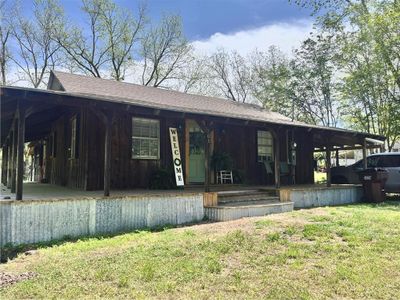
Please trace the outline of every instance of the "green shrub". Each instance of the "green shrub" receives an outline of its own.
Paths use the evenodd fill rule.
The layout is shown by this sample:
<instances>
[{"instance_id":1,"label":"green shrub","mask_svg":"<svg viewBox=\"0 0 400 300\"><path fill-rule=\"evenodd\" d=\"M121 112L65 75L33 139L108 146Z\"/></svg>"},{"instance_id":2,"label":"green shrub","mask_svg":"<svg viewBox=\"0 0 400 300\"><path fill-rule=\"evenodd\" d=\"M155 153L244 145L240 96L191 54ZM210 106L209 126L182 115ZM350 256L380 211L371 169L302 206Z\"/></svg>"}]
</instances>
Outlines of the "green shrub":
<instances>
[{"instance_id":1,"label":"green shrub","mask_svg":"<svg viewBox=\"0 0 400 300\"><path fill-rule=\"evenodd\" d=\"M164 189L164 190L177 188L176 187L175 179L174 177L174 173L171 171L167 169L161 168L159 168L152 173L149 180L149 188L152 189Z\"/></svg>"}]
</instances>

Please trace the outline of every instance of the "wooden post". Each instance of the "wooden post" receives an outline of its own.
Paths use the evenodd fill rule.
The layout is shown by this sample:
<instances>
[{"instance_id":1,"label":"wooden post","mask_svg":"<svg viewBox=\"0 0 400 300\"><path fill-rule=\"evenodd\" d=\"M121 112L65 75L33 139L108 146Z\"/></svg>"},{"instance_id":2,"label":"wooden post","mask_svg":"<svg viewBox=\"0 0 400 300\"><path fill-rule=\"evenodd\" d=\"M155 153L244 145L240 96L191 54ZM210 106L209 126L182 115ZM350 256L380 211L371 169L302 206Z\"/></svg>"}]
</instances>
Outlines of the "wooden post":
<instances>
[{"instance_id":1,"label":"wooden post","mask_svg":"<svg viewBox=\"0 0 400 300\"><path fill-rule=\"evenodd\" d=\"M22 200L23 194L23 186L24 164L24 153L25 131L25 108L23 107L19 107L18 125L17 154L16 178L16 200Z\"/></svg>"},{"instance_id":2,"label":"wooden post","mask_svg":"<svg viewBox=\"0 0 400 300\"><path fill-rule=\"evenodd\" d=\"M11 137L9 141L8 150L7 168L7 188L11 188L12 174L12 152L13 136L13 132L11 132Z\"/></svg>"},{"instance_id":3,"label":"wooden post","mask_svg":"<svg viewBox=\"0 0 400 300\"><path fill-rule=\"evenodd\" d=\"M339 162L339 150L336 150L336 167L338 167L340 163Z\"/></svg>"},{"instance_id":4,"label":"wooden post","mask_svg":"<svg viewBox=\"0 0 400 300\"><path fill-rule=\"evenodd\" d=\"M17 125L15 122L14 126L13 137L12 154L11 173L11 193L15 193L16 191L16 177L17 157L17 146L18 136Z\"/></svg>"},{"instance_id":5,"label":"wooden post","mask_svg":"<svg viewBox=\"0 0 400 300\"><path fill-rule=\"evenodd\" d=\"M329 148L327 148L326 153L326 164L327 182L327 187L330 187L331 185L331 149Z\"/></svg>"},{"instance_id":6,"label":"wooden post","mask_svg":"<svg viewBox=\"0 0 400 300\"><path fill-rule=\"evenodd\" d=\"M110 191L111 169L111 142L112 136L111 138L112 132L112 117L106 116L105 121L105 148L104 155L105 153L104 160L104 196L108 197L110 195Z\"/></svg>"},{"instance_id":7,"label":"wooden post","mask_svg":"<svg viewBox=\"0 0 400 300\"><path fill-rule=\"evenodd\" d=\"M281 184L280 179L280 147L278 133L274 131L271 131L272 134L274 139L274 146L273 144L274 150L274 167L275 185L276 189L279 189Z\"/></svg>"},{"instance_id":8,"label":"wooden post","mask_svg":"<svg viewBox=\"0 0 400 300\"><path fill-rule=\"evenodd\" d=\"M367 169L368 165L367 167L367 143L365 138L364 137L363 142L362 154L363 156L363 169Z\"/></svg>"},{"instance_id":9,"label":"wooden post","mask_svg":"<svg viewBox=\"0 0 400 300\"><path fill-rule=\"evenodd\" d=\"M205 166L205 192L210 192L210 158L211 138L211 132L208 128L206 134L205 149L205 158L204 162Z\"/></svg>"},{"instance_id":10,"label":"wooden post","mask_svg":"<svg viewBox=\"0 0 400 300\"><path fill-rule=\"evenodd\" d=\"M8 152L8 146L5 144L2 148L2 158L1 175L1 180L2 184L6 186L7 184L7 164L8 156L7 158Z\"/></svg>"}]
</instances>

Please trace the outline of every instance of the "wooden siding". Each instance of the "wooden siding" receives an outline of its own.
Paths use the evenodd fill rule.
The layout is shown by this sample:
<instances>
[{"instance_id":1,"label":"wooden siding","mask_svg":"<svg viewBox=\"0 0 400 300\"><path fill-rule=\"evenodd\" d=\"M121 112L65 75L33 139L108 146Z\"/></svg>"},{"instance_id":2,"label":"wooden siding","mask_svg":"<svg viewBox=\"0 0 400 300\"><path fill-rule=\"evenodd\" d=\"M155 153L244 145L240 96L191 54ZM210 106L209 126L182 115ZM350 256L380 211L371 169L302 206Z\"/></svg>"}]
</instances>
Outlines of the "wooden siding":
<instances>
[{"instance_id":1,"label":"wooden siding","mask_svg":"<svg viewBox=\"0 0 400 300\"><path fill-rule=\"evenodd\" d=\"M176 127L179 132L181 155L186 173L187 150L185 130L185 118L178 118L162 115L149 115L128 111L124 112L119 111L115 113L112 125L111 156L111 188L116 189L139 188L147 188L152 173L159 168L172 169L172 156L169 141L169 127ZM56 150L55 157L51 157L50 147L47 147L46 162L49 181L52 183L80 189L95 190L103 188L104 160L104 144L105 126L99 117L87 108L69 110L52 124L52 134L56 133ZM245 126L220 122L214 124L213 137L213 142L214 151L229 153L234 163L234 170L238 171L243 175L245 184L266 185L274 184L274 174L267 174L264 164L257 161L257 130L268 130L268 127ZM132 120L133 116L156 119L160 121L160 159L132 159ZM299 130L296 134L297 152L296 183L313 183L312 159L313 147L311 142L312 137ZM71 118L75 115L79 117L78 158L69 158L69 150L71 142ZM279 130L278 134L280 142L280 161L288 161L287 138L287 130ZM282 178L284 184L286 179Z\"/></svg>"},{"instance_id":2,"label":"wooden siding","mask_svg":"<svg viewBox=\"0 0 400 300\"><path fill-rule=\"evenodd\" d=\"M296 184L309 184L314 183L314 168L313 159L314 161L313 153L314 149L312 133L310 133L305 130L296 130L295 140L297 145L296 150L297 161L296 170Z\"/></svg>"},{"instance_id":3,"label":"wooden siding","mask_svg":"<svg viewBox=\"0 0 400 300\"><path fill-rule=\"evenodd\" d=\"M49 164L49 168L45 168L51 173L45 176L49 178L50 183L55 184L62 185L74 188L82 189L86 189L87 171L86 165L87 159L87 153L89 140L87 135L88 115L87 111L83 109L73 110L67 112L53 124L51 134L55 133L56 138L54 142L56 145L56 149L54 157L49 153L51 147L46 147L48 153L44 155L47 159L46 164ZM71 137L71 118L76 115L79 123L78 130L77 139L78 147L77 155L74 159L70 157Z\"/></svg>"}]
</instances>

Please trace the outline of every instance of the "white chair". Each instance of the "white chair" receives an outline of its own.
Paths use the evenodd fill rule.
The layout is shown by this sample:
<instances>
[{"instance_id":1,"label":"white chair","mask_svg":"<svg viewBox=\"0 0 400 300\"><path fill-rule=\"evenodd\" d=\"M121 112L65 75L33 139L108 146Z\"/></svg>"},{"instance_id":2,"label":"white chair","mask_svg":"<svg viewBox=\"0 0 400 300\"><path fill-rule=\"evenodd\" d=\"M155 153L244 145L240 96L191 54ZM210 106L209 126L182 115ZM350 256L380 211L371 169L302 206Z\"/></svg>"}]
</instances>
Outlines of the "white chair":
<instances>
[{"instance_id":1,"label":"white chair","mask_svg":"<svg viewBox=\"0 0 400 300\"><path fill-rule=\"evenodd\" d=\"M223 184L225 183L229 183L233 184L233 174L231 170L221 170L217 172L217 183Z\"/></svg>"}]
</instances>

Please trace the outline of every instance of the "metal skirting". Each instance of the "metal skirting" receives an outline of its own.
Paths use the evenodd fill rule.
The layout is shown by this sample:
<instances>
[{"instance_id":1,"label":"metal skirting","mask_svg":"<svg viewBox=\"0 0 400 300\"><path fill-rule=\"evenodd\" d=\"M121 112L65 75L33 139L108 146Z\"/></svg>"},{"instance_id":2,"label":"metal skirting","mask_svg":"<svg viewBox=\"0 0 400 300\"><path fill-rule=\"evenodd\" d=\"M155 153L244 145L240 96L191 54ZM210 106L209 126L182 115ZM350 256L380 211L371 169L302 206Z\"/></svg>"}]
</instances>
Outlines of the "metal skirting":
<instances>
[{"instance_id":1,"label":"metal skirting","mask_svg":"<svg viewBox=\"0 0 400 300\"><path fill-rule=\"evenodd\" d=\"M24 201L4 200L0 201L0 247L9 244L15 245L35 243L61 239L67 236L72 237L87 236L108 233L114 233L144 228L148 228L167 225L175 225L200 221L204 218L203 197L202 193L192 194L182 194L171 195L169 194L159 195L114 198L57 200L56 201L46 200Z\"/></svg>"},{"instance_id":2,"label":"metal skirting","mask_svg":"<svg viewBox=\"0 0 400 300\"><path fill-rule=\"evenodd\" d=\"M360 202L363 194L362 187L357 185L333 185L330 187L313 186L301 187L285 187L280 189L280 197L281 201L289 201L293 202L295 208L305 208L326 206L330 206L350 204Z\"/></svg>"},{"instance_id":3,"label":"metal skirting","mask_svg":"<svg viewBox=\"0 0 400 300\"><path fill-rule=\"evenodd\" d=\"M293 210L293 202L278 202L276 203L262 204L229 206L225 206L205 207L204 210L205 215L209 220L216 221L226 221L238 219L246 217L265 216L265 215L289 212Z\"/></svg>"}]
</instances>

